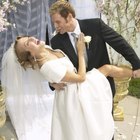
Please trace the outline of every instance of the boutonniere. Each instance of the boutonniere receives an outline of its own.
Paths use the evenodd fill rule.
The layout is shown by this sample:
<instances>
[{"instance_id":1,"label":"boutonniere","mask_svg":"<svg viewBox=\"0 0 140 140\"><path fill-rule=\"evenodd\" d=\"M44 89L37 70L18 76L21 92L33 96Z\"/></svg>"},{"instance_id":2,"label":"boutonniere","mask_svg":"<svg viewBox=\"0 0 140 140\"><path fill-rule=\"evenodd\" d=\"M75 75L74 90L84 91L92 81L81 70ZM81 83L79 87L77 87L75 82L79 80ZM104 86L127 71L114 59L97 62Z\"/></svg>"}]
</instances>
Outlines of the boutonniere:
<instances>
[{"instance_id":1,"label":"boutonniere","mask_svg":"<svg viewBox=\"0 0 140 140\"><path fill-rule=\"evenodd\" d=\"M85 43L87 43L87 46L89 50L89 43L90 43L92 38L90 37L92 36L85 36L84 39L85 39Z\"/></svg>"}]
</instances>

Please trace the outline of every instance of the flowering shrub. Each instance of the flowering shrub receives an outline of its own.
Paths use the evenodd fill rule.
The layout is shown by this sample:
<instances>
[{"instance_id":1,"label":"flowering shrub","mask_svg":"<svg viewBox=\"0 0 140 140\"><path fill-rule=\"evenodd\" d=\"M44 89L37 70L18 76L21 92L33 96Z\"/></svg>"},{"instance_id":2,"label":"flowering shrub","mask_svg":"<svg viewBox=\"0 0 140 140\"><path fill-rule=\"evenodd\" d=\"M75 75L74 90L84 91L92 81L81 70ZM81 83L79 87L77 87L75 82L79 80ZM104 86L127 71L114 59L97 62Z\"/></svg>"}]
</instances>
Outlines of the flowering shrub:
<instances>
[{"instance_id":1,"label":"flowering shrub","mask_svg":"<svg viewBox=\"0 0 140 140\"><path fill-rule=\"evenodd\" d=\"M127 41L131 46L136 46L137 48L137 42L138 36L140 32L140 0L96 0L96 3L98 8L102 14L104 19L106 20L108 25L113 28L120 34L125 37L125 38ZM113 62L113 58L112 56L112 60ZM111 55L114 56L114 55L115 54ZM122 57L121 55L120 58ZM110 52L111 54L111 51Z\"/></svg>"},{"instance_id":2,"label":"flowering shrub","mask_svg":"<svg viewBox=\"0 0 140 140\"><path fill-rule=\"evenodd\" d=\"M3 0L0 4L0 32L4 30L6 30L7 26L11 25L12 24L8 22L6 17L7 13L13 11L11 10L16 11L16 6L19 4L23 5L24 3L28 1L29 0L10 0L12 1L8 0L10 1L6 0Z\"/></svg>"}]
</instances>

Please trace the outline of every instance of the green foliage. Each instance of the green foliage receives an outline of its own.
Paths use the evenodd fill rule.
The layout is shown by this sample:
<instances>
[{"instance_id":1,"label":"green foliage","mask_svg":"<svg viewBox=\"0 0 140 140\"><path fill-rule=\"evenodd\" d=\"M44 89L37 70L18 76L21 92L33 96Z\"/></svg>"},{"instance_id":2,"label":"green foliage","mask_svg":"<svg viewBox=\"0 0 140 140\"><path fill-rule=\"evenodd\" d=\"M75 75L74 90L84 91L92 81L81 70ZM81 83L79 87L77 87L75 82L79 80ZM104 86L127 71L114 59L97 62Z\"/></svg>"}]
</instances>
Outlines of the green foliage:
<instances>
[{"instance_id":1,"label":"green foliage","mask_svg":"<svg viewBox=\"0 0 140 140\"><path fill-rule=\"evenodd\" d=\"M136 79L133 79L130 81L128 91L129 89L129 95L136 96L134 97L140 98L140 78Z\"/></svg>"}]
</instances>

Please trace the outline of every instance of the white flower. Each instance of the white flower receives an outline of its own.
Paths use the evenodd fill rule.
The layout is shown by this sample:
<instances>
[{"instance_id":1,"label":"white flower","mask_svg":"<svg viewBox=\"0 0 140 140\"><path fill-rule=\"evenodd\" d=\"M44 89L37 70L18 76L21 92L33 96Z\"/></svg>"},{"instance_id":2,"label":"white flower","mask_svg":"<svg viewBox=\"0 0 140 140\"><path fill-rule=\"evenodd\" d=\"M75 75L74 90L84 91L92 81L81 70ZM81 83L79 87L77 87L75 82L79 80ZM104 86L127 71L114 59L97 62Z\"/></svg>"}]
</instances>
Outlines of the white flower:
<instances>
[{"instance_id":1,"label":"white flower","mask_svg":"<svg viewBox=\"0 0 140 140\"><path fill-rule=\"evenodd\" d=\"M87 46L89 49L89 44L92 38L90 37L92 36L86 36L84 37L86 44L87 42Z\"/></svg>"},{"instance_id":2,"label":"white flower","mask_svg":"<svg viewBox=\"0 0 140 140\"><path fill-rule=\"evenodd\" d=\"M90 43L91 39L91 36L85 36L84 38L86 43Z\"/></svg>"}]
</instances>

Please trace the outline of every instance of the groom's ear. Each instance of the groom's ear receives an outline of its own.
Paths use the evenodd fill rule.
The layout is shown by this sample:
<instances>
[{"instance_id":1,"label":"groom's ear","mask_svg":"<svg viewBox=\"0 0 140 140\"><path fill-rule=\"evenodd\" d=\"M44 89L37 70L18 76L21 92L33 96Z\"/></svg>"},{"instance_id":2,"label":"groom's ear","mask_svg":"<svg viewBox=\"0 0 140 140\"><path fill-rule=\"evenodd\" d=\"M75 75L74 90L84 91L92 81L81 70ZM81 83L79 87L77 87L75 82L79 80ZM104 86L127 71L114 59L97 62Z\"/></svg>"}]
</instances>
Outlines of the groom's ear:
<instances>
[{"instance_id":1,"label":"groom's ear","mask_svg":"<svg viewBox=\"0 0 140 140\"><path fill-rule=\"evenodd\" d=\"M72 14L70 12L67 17L67 21L71 21L73 18Z\"/></svg>"}]
</instances>

